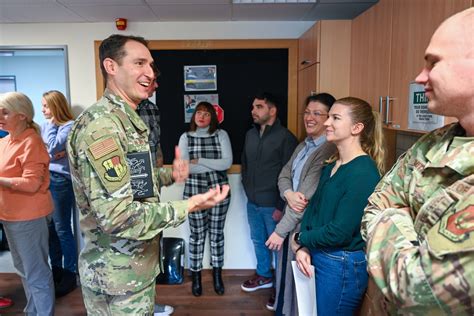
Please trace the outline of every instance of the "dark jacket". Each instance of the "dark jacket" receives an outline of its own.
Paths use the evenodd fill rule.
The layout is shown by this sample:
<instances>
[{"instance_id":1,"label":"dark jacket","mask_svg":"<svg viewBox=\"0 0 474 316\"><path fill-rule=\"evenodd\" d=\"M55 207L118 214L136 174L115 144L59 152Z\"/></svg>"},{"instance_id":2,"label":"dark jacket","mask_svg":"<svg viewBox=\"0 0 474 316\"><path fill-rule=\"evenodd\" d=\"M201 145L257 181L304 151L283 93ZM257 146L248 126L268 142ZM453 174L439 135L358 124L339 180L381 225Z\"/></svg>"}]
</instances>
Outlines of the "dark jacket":
<instances>
[{"instance_id":1,"label":"dark jacket","mask_svg":"<svg viewBox=\"0 0 474 316\"><path fill-rule=\"evenodd\" d=\"M260 127L256 125L247 132L242 155L242 181L245 192L249 201L263 207L276 207L283 210L284 204L279 195L278 184L278 176L281 170L290 158L297 144L297 139L289 130L282 126L278 119L270 126L266 126L261 138L259 133Z\"/></svg>"}]
</instances>

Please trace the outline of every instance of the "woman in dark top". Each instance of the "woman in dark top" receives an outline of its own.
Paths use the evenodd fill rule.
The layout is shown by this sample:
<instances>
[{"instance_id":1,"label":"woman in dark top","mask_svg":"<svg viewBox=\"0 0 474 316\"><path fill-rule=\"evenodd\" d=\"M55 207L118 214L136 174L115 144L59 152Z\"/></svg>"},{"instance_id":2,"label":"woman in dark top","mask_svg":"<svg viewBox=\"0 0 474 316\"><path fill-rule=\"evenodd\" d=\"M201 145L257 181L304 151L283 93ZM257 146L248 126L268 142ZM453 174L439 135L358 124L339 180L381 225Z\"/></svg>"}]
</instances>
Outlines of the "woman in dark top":
<instances>
[{"instance_id":1,"label":"woman in dark top","mask_svg":"<svg viewBox=\"0 0 474 316\"><path fill-rule=\"evenodd\" d=\"M325 123L327 140L337 145L338 153L323 169L318 188L311 200L303 217L300 232L295 234L293 240L293 249L295 249L298 268L307 276L311 275L310 265L314 264L316 277L316 293L317 311L319 315L330 315L334 314L351 315L357 310L367 286L368 277L364 250L365 244L360 235L360 223L367 200L380 179L380 175L384 170L384 158L382 128L378 115L367 102L356 98L348 97L336 101L329 112L329 117Z\"/></svg>"}]
</instances>

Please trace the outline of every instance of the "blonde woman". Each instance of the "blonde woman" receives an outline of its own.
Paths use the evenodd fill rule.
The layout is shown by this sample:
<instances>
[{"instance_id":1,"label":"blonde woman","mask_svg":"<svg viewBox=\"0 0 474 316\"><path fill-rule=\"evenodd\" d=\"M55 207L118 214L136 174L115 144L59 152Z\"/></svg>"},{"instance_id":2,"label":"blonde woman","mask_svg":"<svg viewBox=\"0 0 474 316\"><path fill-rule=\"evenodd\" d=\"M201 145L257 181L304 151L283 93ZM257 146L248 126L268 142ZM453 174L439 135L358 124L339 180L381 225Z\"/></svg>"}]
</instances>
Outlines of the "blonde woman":
<instances>
[{"instance_id":1,"label":"blonde woman","mask_svg":"<svg viewBox=\"0 0 474 316\"><path fill-rule=\"evenodd\" d=\"M22 93L12 92L0 95L0 129L6 130L10 134L0 140L0 218L6 233L14 265L22 279L27 301L24 312L29 315L54 315L54 288L52 275L48 262L48 235L47 216L53 211L53 203L49 189L49 157L39 132L39 126L33 121L34 113L33 105L28 97Z\"/></svg>"},{"instance_id":2,"label":"blonde woman","mask_svg":"<svg viewBox=\"0 0 474 316\"><path fill-rule=\"evenodd\" d=\"M51 160L49 165L50 179L50 188L54 203L54 209L52 219L49 225L49 242L50 258L55 285L55 291L56 297L64 296L76 288L77 258L77 252L76 245L71 226L71 218L74 201L74 196L66 151L66 144L68 135L74 122L70 107L64 95L58 91L52 90L43 94L42 101L42 113L47 120L41 127L41 134Z\"/></svg>"},{"instance_id":3,"label":"blonde woman","mask_svg":"<svg viewBox=\"0 0 474 316\"><path fill-rule=\"evenodd\" d=\"M356 98L348 97L336 101L329 112L329 116L325 123L327 141L334 143L339 151L323 169L317 190L311 199L303 217L300 232L294 234L292 247L296 252L296 259L299 269L307 276L311 275L310 265L314 264L316 277L316 298L318 315L353 315L360 303L367 286L368 278L364 249L365 245L360 233L361 220L368 198L373 191L384 170L384 153L382 149L383 138L381 125L378 115L367 102Z\"/></svg>"}]
</instances>

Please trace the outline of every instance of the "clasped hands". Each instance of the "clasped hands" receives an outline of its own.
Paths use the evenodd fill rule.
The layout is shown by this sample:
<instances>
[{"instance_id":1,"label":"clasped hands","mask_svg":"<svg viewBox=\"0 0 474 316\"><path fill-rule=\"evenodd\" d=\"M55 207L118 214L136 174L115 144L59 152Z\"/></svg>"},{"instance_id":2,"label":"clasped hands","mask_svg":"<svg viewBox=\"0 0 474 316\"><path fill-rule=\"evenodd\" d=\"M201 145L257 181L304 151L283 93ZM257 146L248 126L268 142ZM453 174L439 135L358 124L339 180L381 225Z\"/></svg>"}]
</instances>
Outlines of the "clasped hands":
<instances>
[{"instance_id":1,"label":"clasped hands","mask_svg":"<svg viewBox=\"0 0 474 316\"><path fill-rule=\"evenodd\" d=\"M193 196L188 199L188 211L192 212L213 207L214 206L226 198L228 194L230 189L229 185L217 185L216 187L209 190L205 193L197 194ZM175 150L175 158L173 162L173 169L172 174L174 181L178 183L182 183L188 178L189 174L189 161L181 158L181 153L178 147L176 145Z\"/></svg>"}]
</instances>

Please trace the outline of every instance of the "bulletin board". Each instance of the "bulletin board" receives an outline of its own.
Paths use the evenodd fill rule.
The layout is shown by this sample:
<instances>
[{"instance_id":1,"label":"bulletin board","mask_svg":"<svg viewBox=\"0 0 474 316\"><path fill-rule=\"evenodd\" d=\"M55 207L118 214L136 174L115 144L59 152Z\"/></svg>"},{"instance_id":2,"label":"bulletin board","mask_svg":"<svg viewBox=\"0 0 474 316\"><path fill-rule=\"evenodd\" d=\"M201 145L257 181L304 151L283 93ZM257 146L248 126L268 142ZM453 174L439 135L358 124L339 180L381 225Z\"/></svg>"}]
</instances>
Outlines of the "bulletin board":
<instances>
[{"instance_id":1,"label":"bulletin board","mask_svg":"<svg viewBox=\"0 0 474 316\"><path fill-rule=\"evenodd\" d=\"M255 94L264 91L274 94L279 101L279 118L284 126L288 127L292 132L296 134L297 108L297 88L296 84L297 76L297 40L243 40L225 41L150 41L149 48L161 74L158 79L157 100L161 115L161 143L163 151L165 164L171 164L174 154L174 146L178 144L180 135L189 129L189 124L184 121L184 103L183 99L185 94L218 94L219 105L224 109L224 120L220 127L228 132L231 141L233 152L233 166L230 171L239 172L241 154L246 131L252 127L251 107ZM217 73L217 89L213 91L185 91L184 78L184 67L193 65L215 65ZM103 88L99 68L98 77L98 97L102 94ZM96 48L101 44L96 41Z\"/></svg>"}]
</instances>

